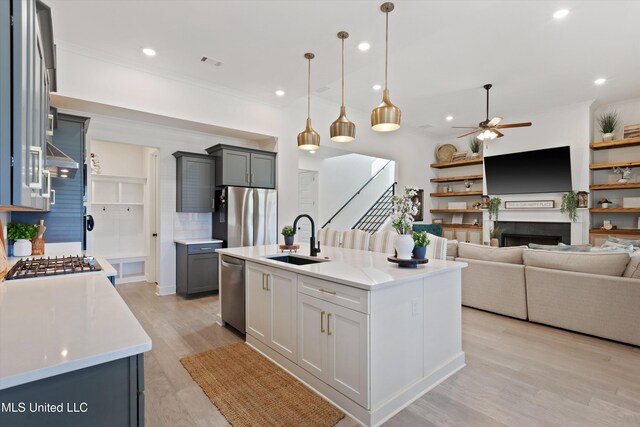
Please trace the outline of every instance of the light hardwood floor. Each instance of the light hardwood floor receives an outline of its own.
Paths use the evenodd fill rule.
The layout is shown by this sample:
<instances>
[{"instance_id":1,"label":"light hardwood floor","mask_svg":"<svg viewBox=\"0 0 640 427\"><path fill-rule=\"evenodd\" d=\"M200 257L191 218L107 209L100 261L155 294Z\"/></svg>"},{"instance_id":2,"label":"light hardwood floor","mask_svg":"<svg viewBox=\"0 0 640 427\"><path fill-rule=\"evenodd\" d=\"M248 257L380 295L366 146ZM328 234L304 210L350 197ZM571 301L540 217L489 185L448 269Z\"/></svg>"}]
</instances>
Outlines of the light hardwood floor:
<instances>
[{"instance_id":1,"label":"light hardwood floor","mask_svg":"<svg viewBox=\"0 0 640 427\"><path fill-rule=\"evenodd\" d=\"M470 309L463 308L463 349L466 353L467 366L388 421L385 426L518 426L640 426L640 348L633 347ZM145 410L147 426L224 426L229 425L179 363L181 357L243 340L240 336L215 324L215 315L218 311L218 295L186 300L175 295L162 297L155 296L155 285L144 283L117 285L118 290L153 341L153 350L145 355ZM343 419L338 427L355 426L354 420Z\"/></svg>"}]
</instances>

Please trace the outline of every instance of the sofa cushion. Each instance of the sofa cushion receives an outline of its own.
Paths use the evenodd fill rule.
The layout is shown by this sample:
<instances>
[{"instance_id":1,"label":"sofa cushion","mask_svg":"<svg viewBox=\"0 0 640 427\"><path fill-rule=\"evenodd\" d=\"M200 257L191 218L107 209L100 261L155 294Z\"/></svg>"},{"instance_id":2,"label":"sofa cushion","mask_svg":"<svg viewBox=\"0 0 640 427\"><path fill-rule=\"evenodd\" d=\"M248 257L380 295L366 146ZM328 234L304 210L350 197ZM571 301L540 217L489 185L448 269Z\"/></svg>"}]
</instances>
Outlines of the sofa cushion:
<instances>
[{"instance_id":1,"label":"sofa cushion","mask_svg":"<svg viewBox=\"0 0 640 427\"><path fill-rule=\"evenodd\" d=\"M501 248L461 242L458 245L458 257L496 262L501 262L513 264L523 264L523 251L527 246L518 246Z\"/></svg>"},{"instance_id":2,"label":"sofa cushion","mask_svg":"<svg viewBox=\"0 0 640 427\"><path fill-rule=\"evenodd\" d=\"M458 241L456 240L448 240L447 245L447 257L451 257L456 258L458 255Z\"/></svg>"},{"instance_id":3,"label":"sofa cushion","mask_svg":"<svg viewBox=\"0 0 640 427\"><path fill-rule=\"evenodd\" d=\"M623 274L623 277L638 279L640 279L640 252L632 255L626 269Z\"/></svg>"},{"instance_id":4,"label":"sofa cushion","mask_svg":"<svg viewBox=\"0 0 640 427\"><path fill-rule=\"evenodd\" d=\"M530 249L548 250L559 251L584 252L590 252L592 248L590 244L578 245L567 245L561 243L557 245L545 245L530 243L529 246Z\"/></svg>"},{"instance_id":5,"label":"sofa cushion","mask_svg":"<svg viewBox=\"0 0 640 427\"><path fill-rule=\"evenodd\" d=\"M611 276L622 276L629 262L630 255L627 253L590 253L568 252L546 251L528 249L524 251L523 257L525 266L537 267L551 269L578 272Z\"/></svg>"}]
</instances>

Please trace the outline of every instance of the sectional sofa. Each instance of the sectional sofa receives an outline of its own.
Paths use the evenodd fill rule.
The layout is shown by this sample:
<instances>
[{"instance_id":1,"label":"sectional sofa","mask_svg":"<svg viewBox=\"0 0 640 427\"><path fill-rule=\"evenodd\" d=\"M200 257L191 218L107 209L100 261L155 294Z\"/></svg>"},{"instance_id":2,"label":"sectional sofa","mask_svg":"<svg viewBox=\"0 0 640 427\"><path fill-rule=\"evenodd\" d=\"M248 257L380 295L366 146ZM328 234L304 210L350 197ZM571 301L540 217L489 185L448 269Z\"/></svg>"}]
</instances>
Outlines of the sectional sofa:
<instances>
[{"instance_id":1,"label":"sectional sofa","mask_svg":"<svg viewBox=\"0 0 640 427\"><path fill-rule=\"evenodd\" d=\"M504 315L640 346L640 256L623 252L617 253L565 252L528 249L524 247L495 248L486 246L450 241L447 250L448 258L468 263L468 268L462 270L462 304L468 306Z\"/></svg>"}]
</instances>

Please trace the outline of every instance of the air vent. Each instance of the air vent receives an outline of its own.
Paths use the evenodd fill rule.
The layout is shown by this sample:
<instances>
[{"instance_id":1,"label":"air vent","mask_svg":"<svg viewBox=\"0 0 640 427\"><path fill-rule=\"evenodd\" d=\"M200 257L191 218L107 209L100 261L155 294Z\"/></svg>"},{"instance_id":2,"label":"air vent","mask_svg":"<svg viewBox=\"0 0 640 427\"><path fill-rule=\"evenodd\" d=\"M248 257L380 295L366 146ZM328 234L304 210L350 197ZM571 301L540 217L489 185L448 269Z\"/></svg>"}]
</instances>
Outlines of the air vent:
<instances>
[{"instance_id":1,"label":"air vent","mask_svg":"<svg viewBox=\"0 0 640 427\"><path fill-rule=\"evenodd\" d=\"M203 63L217 67L223 65L223 62L215 59L204 56L203 56L200 61Z\"/></svg>"},{"instance_id":2,"label":"air vent","mask_svg":"<svg viewBox=\"0 0 640 427\"><path fill-rule=\"evenodd\" d=\"M424 129L432 128L434 126L430 124L425 124L418 127Z\"/></svg>"},{"instance_id":3,"label":"air vent","mask_svg":"<svg viewBox=\"0 0 640 427\"><path fill-rule=\"evenodd\" d=\"M326 86L325 86L318 88L316 91L316 93L322 93L326 91L330 90L330 87Z\"/></svg>"}]
</instances>

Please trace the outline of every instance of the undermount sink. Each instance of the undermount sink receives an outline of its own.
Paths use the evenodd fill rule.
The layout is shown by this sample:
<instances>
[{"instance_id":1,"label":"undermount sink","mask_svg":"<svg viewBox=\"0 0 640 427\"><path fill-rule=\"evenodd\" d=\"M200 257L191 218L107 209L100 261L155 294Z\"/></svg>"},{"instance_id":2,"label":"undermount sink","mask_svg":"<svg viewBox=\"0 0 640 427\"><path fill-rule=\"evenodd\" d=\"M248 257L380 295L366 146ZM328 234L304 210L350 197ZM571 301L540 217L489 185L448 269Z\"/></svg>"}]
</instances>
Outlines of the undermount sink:
<instances>
[{"instance_id":1,"label":"undermount sink","mask_svg":"<svg viewBox=\"0 0 640 427\"><path fill-rule=\"evenodd\" d=\"M304 265L320 263L328 261L327 259L314 259L303 257L291 255L280 255L278 256L270 256L265 258L272 260L286 263L296 265Z\"/></svg>"}]
</instances>

